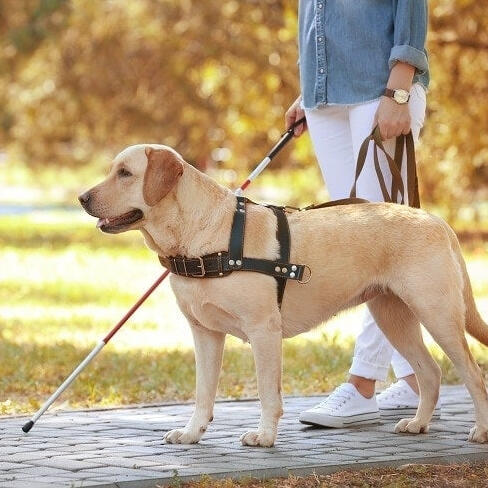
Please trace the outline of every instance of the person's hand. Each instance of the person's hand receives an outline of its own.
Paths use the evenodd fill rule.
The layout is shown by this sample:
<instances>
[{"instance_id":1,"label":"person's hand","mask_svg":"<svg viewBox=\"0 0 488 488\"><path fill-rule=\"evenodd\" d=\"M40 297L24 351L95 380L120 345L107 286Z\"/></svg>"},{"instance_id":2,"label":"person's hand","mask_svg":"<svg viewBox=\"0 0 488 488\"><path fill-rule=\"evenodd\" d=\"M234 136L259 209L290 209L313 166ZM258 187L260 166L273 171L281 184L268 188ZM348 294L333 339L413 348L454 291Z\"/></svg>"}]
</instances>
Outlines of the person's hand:
<instances>
[{"instance_id":1,"label":"person's hand","mask_svg":"<svg viewBox=\"0 0 488 488\"><path fill-rule=\"evenodd\" d=\"M288 130L294 122L300 119L305 116L305 111L300 107L301 97L300 95L293 103L287 111L285 115L285 122L286 130ZM307 126L306 121L303 123L298 125L294 130L294 136L298 137L307 130Z\"/></svg>"},{"instance_id":2,"label":"person's hand","mask_svg":"<svg viewBox=\"0 0 488 488\"><path fill-rule=\"evenodd\" d=\"M382 140L385 140L396 137L402 134L406 134L410 131L411 123L411 119L408 104L399 104L389 97L382 96L377 110L375 115L373 127L378 124Z\"/></svg>"}]
</instances>

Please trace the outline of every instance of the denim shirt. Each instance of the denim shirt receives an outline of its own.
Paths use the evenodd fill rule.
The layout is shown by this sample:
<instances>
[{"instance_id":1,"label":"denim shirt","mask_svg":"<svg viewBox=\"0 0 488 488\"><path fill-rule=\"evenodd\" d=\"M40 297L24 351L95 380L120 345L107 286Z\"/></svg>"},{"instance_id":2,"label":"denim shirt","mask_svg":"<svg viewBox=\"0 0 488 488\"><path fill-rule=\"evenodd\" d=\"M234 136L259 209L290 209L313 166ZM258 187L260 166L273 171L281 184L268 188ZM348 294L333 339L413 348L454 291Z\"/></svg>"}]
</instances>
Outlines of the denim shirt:
<instances>
[{"instance_id":1,"label":"denim shirt","mask_svg":"<svg viewBox=\"0 0 488 488\"><path fill-rule=\"evenodd\" d=\"M427 0L299 0L299 66L303 108L312 108L327 104L355 104L376 99L382 95L386 87L390 71L397 60L407 63L416 68L413 82L420 82L426 89L429 82L429 73L427 53L424 47L427 28Z\"/></svg>"}]
</instances>

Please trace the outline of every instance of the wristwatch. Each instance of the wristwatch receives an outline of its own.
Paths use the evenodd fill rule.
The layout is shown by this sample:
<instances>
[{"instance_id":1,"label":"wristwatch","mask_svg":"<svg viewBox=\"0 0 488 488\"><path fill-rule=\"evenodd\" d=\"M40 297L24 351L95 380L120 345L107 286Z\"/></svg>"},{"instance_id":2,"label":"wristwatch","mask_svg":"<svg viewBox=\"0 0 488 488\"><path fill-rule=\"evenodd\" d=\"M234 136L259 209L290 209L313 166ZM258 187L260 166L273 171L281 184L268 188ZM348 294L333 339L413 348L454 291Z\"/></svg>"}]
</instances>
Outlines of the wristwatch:
<instances>
[{"instance_id":1,"label":"wristwatch","mask_svg":"<svg viewBox=\"0 0 488 488\"><path fill-rule=\"evenodd\" d=\"M392 89L386 88L384 92L384 95L391 98L396 102L399 104L405 104L409 101L410 95L410 94L407 90L401 89Z\"/></svg>"}]
</instances>

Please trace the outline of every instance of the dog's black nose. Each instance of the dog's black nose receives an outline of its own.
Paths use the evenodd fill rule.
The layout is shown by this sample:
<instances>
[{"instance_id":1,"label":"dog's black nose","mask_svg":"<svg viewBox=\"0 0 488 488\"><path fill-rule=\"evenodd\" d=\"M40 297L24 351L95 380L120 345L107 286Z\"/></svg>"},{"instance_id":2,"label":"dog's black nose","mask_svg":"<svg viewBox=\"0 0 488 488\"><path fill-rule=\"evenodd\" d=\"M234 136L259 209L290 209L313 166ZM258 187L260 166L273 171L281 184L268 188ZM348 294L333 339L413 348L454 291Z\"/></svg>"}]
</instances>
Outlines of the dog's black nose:
<instances>
[{"instance_id":1,"label":"dog's black nose","mask_svg":"<svg viewBox=\"0 0 488 488\"><path fill-rule=\"evenodd\" d=\"M90 192L86 192L84 193L78 197L79 200L82 206L85 207L88 205L90 198L91 197Z\"/></svg>"}]
</instances>

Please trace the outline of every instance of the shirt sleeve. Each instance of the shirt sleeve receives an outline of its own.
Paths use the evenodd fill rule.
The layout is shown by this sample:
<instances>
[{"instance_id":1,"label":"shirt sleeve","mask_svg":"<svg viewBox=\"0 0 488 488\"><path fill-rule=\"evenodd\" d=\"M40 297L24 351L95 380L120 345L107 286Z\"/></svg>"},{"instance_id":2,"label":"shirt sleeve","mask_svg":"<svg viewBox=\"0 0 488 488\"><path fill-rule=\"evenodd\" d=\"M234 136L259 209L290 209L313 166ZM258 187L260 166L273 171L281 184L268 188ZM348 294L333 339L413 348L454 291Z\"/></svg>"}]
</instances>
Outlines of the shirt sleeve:
<instances>
[{"instance_id":1,"label":"shirt sleeve","mask_svg":"<svg viewBox=\"0 0 488 488\"><path fill-rule=\"evenodd\" d=\"M428 11L427 0L396 0L396 10L394 14L394 45L391 51L389 59L389 67L392 68L397 61L405 62L415 67L417 72L421 74L428 70L428 64L427 55L424 47L427 33Z\"/></svg>"}]
</instances>

